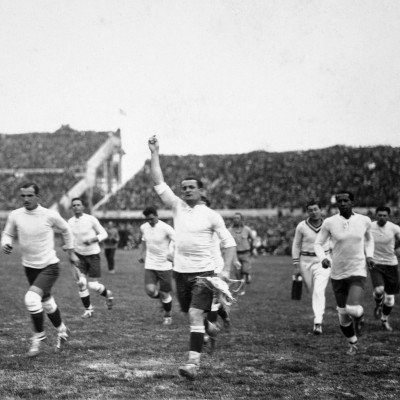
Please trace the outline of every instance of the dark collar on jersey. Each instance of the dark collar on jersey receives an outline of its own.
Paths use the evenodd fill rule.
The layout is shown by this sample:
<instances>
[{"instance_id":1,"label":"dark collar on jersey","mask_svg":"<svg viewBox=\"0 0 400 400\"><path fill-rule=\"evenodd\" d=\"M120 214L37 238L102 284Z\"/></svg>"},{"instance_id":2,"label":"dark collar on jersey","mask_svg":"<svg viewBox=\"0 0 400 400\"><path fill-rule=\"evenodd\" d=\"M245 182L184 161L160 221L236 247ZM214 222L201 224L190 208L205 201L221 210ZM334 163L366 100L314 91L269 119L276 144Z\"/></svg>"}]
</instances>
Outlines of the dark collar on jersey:
<instances>
[{"instance_id":1,"label":"dark collar on jersey","mask_svg":"<svg viewBox=\"0 0 400 400\"><path fill-rule=\"evenodd\" d=\"M318 233L320 231L322 224L323 220L321 220L321 224L316 227L310 223L309 218L307 218L305 222L309 228L313 230L314 232Z\"/></svg>"}]
</instances>

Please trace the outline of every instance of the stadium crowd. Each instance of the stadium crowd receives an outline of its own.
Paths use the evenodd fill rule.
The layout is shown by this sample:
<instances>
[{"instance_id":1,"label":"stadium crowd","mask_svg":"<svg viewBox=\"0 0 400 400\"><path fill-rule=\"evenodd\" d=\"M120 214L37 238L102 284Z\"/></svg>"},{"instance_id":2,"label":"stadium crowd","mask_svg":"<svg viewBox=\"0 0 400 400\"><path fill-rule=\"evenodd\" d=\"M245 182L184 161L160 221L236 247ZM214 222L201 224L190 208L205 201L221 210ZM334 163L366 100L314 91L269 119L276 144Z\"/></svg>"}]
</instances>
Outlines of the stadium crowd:
<instances>
[{"instance_id":1,"label":"stadium crowd","mask_svg":"<svg viewBox=\"0 0 400 400\"><path fill-rule=\"evenodd\" d=\"M360 206L372 207L382 203L392 206L398 206L400 198L397 188L400 183L400 149L387 146L356 148L344 146L335 146L329 148L296 152L270 153L259 151L245 154L227 155L216 155L160 156L166 181L171 182L171 188L176 191L183 173L202 177L214 209L294 208L303 207L309 198L318 197L326 205L330 205L332 193L342 187L348 187L354 192ZM119 191L104 205L103 209L139 210L152 203L160 207L159 201L149 185L149 162L146 162L143 168Z\"/></svg>"},{"instance_id":2,"label":"stadium crowd","mask_svg":"<svg viewBox=\"0 0 400 400\"><path fill-rule=\"evenodd\" d=\"M11 210L19 203L16 195L19 185L25 181L33 180L40 186L43 194L43 204L46 208L58 202L65 193L76 183L80 180L85 169L86 163L91 156L109 136L108 132L77 131L72 129L67 125L63 125L60 129L52 133L13 134L14 135L0 134L0 174L3 184L0 190L0 210ZM101 196L95 191L96 199L100 200Z\"/></svg>"}]
</instances>

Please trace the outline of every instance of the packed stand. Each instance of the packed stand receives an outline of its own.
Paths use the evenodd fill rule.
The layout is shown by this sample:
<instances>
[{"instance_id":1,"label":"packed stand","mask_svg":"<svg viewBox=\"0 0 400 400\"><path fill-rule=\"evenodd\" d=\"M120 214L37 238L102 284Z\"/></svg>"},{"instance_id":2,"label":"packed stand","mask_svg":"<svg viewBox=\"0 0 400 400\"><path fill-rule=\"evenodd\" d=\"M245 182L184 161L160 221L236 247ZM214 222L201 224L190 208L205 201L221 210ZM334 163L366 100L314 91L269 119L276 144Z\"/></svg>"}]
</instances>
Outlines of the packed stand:
<instances>
[{"instance_id":1,"label":"packed stand","mask_svg":"<svg viewBox=\"0 0 400 400\"><path fill-rule=\"evenodd\" d=\"M290 208L302 208L309 198L318 196L325 205L330 204L332 194L341 188L346 188L353 191L356 197L358 206L373 206L384 203L390 206L399 205L400 167L400 148L382 146L357 148L344 146L335 146L326 149L278 153L269 153L261 151L234 155L216 155L160 156L165 179L174 191L179 191L180 180L187 176L197 176L202 178L214 208L221 209ZM101 208L107 210L135 210L144 208L148 204L161 205L151 185L149 160L142 169Z\"/></svg>"}]
</instances>

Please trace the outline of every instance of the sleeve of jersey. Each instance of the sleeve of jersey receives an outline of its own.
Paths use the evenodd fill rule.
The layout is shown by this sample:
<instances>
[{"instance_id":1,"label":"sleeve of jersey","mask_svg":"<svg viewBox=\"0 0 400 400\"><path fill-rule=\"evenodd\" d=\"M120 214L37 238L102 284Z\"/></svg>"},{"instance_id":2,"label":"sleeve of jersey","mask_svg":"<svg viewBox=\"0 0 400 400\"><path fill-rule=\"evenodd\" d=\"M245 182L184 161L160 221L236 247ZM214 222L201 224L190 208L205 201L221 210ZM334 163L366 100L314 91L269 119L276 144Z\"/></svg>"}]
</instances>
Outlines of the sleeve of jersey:
<instances>
[{"instance_id":1,"label":"sleeve of jersey","mask_svg":"<svg viewBox=\"0 0 400 400\"><path fill-rule=\"evenodd\" d=\"M374 254L374 243L373 236L371 232L371 222L370 219L367 223L367 229L365 237L365 253L366 257L370 257L372 258Z\"/></svg>"},{"instance_id":2,"label":"sleeve of jersey","mask_svg":"<svg viewBox=\"0 0 400 400\"><path fill-rule=\"evenodd\" d=\"M300 226L299 225L296 227L295 234L292 246L292 256L293 264L298 264L300 261L300 254L302 241L301 237L302 237L300 230Z\"/></svg>"},{"instance_id":3,"label":"sleeve of jersey","mask_svg":"<svg viewBox=\"0 0 400 400\"><path fill-rule=\"evenodd\" d=\"M146 241L145 238L144 228L142 224L139 229L140 229L141 237L141 242L145 242Z\"/></svg>"},{"instance_id":4,"label":"sleeve of jersey","mask_svg":"<svg viewBox=\"0 0 400 400\"><path fill-rule=\"evenodd\" d=\"M13 238L15 237L16 233L15 224L13 216L13 214L10 214L7 220L7 222L4 231L2 232L1 241L1 245L3 246L8 245L12 246L13 242Z\"/></svg>"},{"instance_id":5,"label":"sleeve of jersey","mask_svg":"<svg viewBox=\"0 0 400 400\"><path fill-rule=\"evenodd\" d=\"M153 187L159 196L164 204L169 207L173 208L179 199L173 192L169 186L164 182L160 184Z\"/></svg>"},{"instance_id":6,"label":"sleeve of jersey","mask_svg":"<svg viewBox=\"0 0 400 400\"><path fill-rule=\"evenodd\" d=\"M94 222L94 228L97 234L97 238L99 243L105 240L108 236L108 235L106 231L97 219L98 218L93 218Z\"/></svg>"},{"instance_id":7,"label":"sleeve of jersey","mask_svg":"<svg viewBox=\"0 0 400 400\"><path fill-rule=\"evenodd\" d=\"M325 222L323 222L320 232L317 235L314 245L314 249L316 254L320 261L325 260L326 256L324 249L324 244L327 240L329 236L329 232Z\"/></svg>"},{"instance_id":8,"label":"sleeve of jersey","mask_svg":"<svg viewBox=\"0 0 400 400\"><path fill-rule=\"evenodd\" d=\"M215 213L215 220L216 218L215 225L216 229L215 230L216 233L221 242L221 247L224 248L236 247L236 243L233 237L229 231L226 227L224 222L222 218L219 214Z\"/></svg>"},{"instance_id":9,"label":"sleeve of jersey","mask_svg":"<svg viewBox=\"0 0 400 400\"><path fill-rule=\"evenodd\" d=\"M62 236L63 236L64 244L63 248L66 250L74 249L74 240L72 231L70 226L58 213L54 212L51 214L51 218L53 221L54 226L58 228L61 232Z\"/></svg>"}]
</instances>

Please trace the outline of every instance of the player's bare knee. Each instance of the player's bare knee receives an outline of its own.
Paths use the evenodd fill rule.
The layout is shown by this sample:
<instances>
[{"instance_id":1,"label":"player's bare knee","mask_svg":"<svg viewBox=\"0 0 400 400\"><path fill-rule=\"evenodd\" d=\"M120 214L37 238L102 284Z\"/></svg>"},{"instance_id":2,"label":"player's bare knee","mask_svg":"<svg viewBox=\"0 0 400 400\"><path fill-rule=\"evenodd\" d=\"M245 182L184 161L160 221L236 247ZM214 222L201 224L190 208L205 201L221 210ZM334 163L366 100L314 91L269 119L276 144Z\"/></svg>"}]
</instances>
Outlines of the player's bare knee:
<instances>
[{"instance_id":1,"label":"player's bare knee","mask_svg":"<svg viewBox=\"0 0 400 400\"><path fill-rule=\"evenodd\" d=\"M27 310L31 313L36 314L34 313L39 313L43 311L42 301L42 297L37 293L30 290L25 294L25 297L24 299Z\"/></svg>"},{"instance_id":2,"label":"player's bare knee","mask_svg":"<svg viewBox=\"0 0 400 400\"><path fill-rule=\"evenodd\" d=\"M172 297L169 292L164 292L160 291L160 297L162 302L164 303L168 303L172 301Z\"/></svg>"},{"instance_id":3,"label":"player's bare knee","mask_svg":"<svg viewBox=\"0 0 400 400\"><path fill-rule=\"evenodd\" d=\"M362 306L360 305L350 305L346 304L346 310L348 314L352 317L357 318L361 317L364 313L364 310Z\"/></svg>"},{"instance_id":4,"label":"player's bare knee","mask_svg":"<svg viewBox=\"0 0 400 400\"><path fill-rule=\"evenodd\" d=\"M377 297L381 297L384 293L384 286L379 286L375 287L373 291L373 295Z\"/></svg>"},{"instance_id":5,"label":"player's bare knee","mask_svg":"<svg viewBox=\"0 0 400 400\"><path fill-rule=\"evenodd\" d=\"M384 303L387 307L393 307L395 303L395 297L394 295L390 295L386 294L385 296Z\"/></svg>"},{"instance_id":6,"label":"player's bare knee","mask_svg":"<svg viewBox=\"0 0 400 400\"><path fill-rule=\"evenodd\" d=\"M51 314L55 312L57 309L57 305L52 295L51 297L42 302L42 305L44 310L47 314Z\"/></svg>"},{"instance_id":7,"label":"player's bare knee","mask_svg":"<svg viewBox=\"0 0 400 400\"><path fill-rule=\"evenodd\" d=\"M190 325L193 326L199 326L203 324L204 324L204 311L199 309L194 308L190 308L189 311L189 317Z\"/></svg>"},{"instance_id":8,"label":"player's bare knee","mask_svg":"<svg viewBox=\"0 0 400 400\"><path fill-rule=\"evenodd\" d=\"M88 289L88 284L87 280L85 276L81 275L78 281L77 280L77 284L78 286L80 291L84 291Z\"/></svg>"},{"instance_id":9,"label":"player's bare knee","mask_svg":"<svg viewBox=\"0 0 400 400\"><path fill-rule=\"evenodd\" d=\"M158 297L159 293L155 285L146 285L145 287L145 291L148 296L153 298L154 297Z\"/></svg>"},{"instance_id":10,"label":"player's bare knee","mask_svg":"<svg viewBox=\"0 0 400 400\"><path fill-rule=\"evenodd\" d=\"M339 321L340 325L345 327L351 325L353 321L352 320L346 309L347 308L343 308L337 307Z\"/></svg>"}]
</instances>

